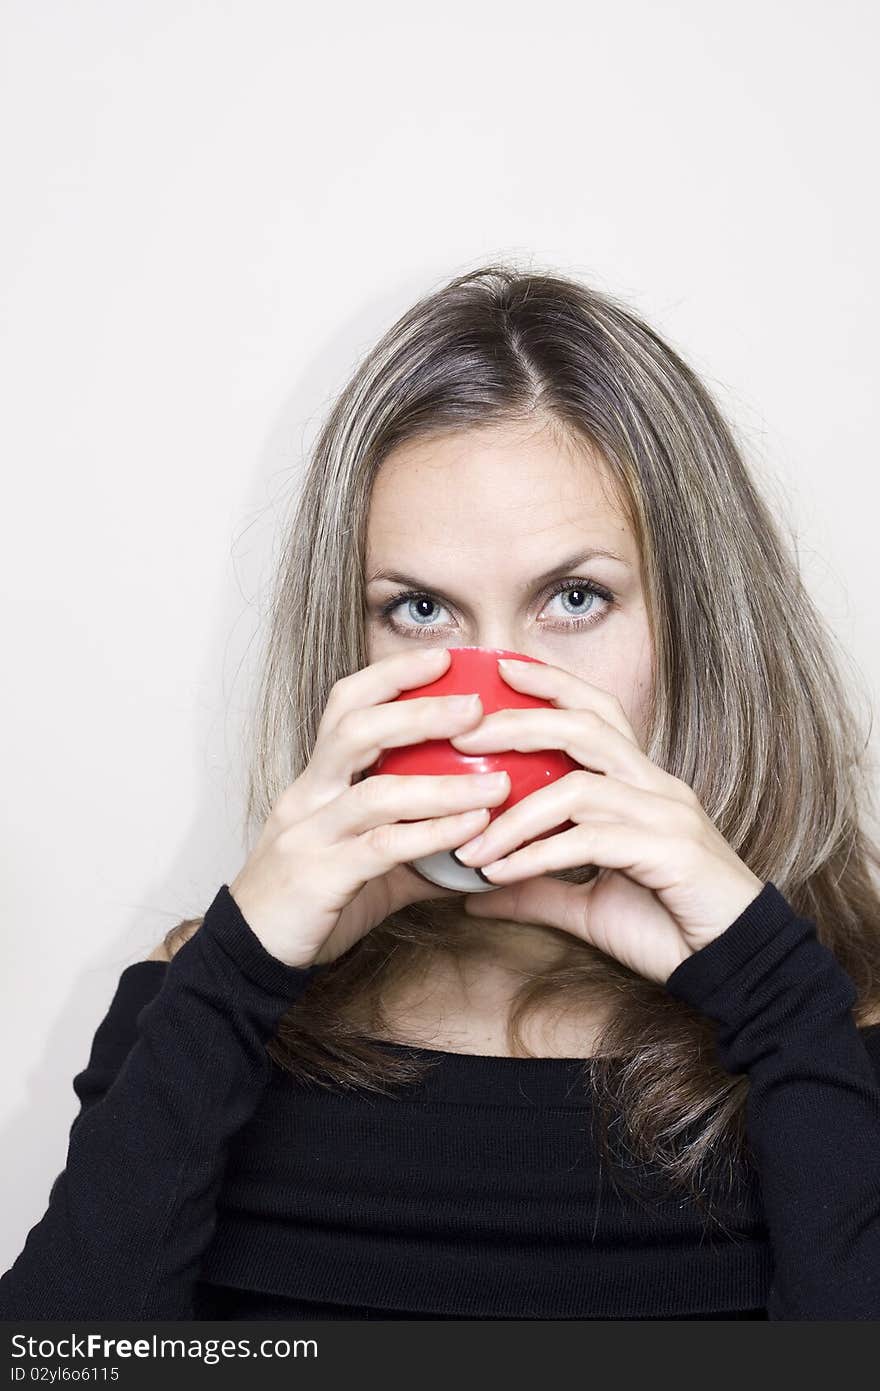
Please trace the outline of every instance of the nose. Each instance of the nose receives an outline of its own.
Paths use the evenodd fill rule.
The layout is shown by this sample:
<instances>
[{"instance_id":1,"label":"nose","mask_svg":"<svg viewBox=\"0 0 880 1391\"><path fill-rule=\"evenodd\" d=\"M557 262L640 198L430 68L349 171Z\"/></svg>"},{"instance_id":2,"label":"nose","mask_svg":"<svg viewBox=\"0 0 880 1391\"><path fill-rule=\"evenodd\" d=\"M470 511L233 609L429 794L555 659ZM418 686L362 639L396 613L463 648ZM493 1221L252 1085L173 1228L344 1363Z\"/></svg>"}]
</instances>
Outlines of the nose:
<instances>
[{"instance_id":1,"label":"nose","mask_svg":"<svg viewBox=\"0 0 880 1391\"><path fill-rule=\"evenodd\" d=\"M539 654L530 650L522 635L509 627L494 625L476 629L471 637L457 645L516 652L524 656L529 656L537 658Z\"/></svg>"}]
</instances>

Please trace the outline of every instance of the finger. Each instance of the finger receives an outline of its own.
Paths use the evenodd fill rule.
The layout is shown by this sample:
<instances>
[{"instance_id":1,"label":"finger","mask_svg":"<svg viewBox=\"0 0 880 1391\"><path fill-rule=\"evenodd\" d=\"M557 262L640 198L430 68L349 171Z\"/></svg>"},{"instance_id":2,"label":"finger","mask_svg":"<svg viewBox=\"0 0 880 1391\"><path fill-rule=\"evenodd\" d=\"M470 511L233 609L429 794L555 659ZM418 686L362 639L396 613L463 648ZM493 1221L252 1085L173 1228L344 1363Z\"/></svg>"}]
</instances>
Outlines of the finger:
<instances>
[{"instance_id":1,"label":"finger","mask_svg":"<svg viewBox=\"0 0 880 1391\"><path fill-rule=\"evenodd\" d=\"M489 819L489 810L484 808L455 815L408 823L401 822L381 824L366 832L351 843L350 856L365 882L398 866L446 850L452 850Z\"/></svg>"},{"instance_id":2,"label":"finger","mask_svg":"<svg viewBox=\"0 0 880 1391\"><path fill-rule=\"evenodd\" d=\"M385 749L448 738L455 733L463 732L482 717L482 705L478 693L414 697L373 706L353 707L341 715L316 742L307 771L307 780L319 789L316 800L323 802L329 794L334 796L373 765Z\"/></svg>"},{"instance_id":3,"label":"finger","mask_svg":"<svg viewBox=\"0 0 880 1391\"><path fill-rule=\"evenodd\" d=\"M481 873L492 882L501 884L563 869L591 865L631 873L637 882L645 882L643 876L656 881L645 884L653 889L662 882L663 875L658 873L658 866L672 864L673 841L668 837L620 822L591 822L523 847L504 858L481 866Z\"/></svg>"},{"instance_id":4,"label":"finger","mask_svg":"<svg viewBox=\"0 0 880 1391\"><path fill-rule=\"evenodd\" d=\"M506 772L490 774L464 774L419 776L380 774L348 788L310 817L310 833L325 843L363 834L385 824L441 817L498 805L506 799L510 791L510 779Z\"/></svg>"},{"instance_id":5,"label":"finger","mask_svg":"<svg viewBox=\"0 0 880 1391\"><path fill-rule=\"evenodd\" d=\"M395 912L409 904L435 898L461 896L461 889L446 888L428 881L417 871L404 862L398 868L390 870L385 880L389 887L388 912Z\"/></svg>"},{"instance_id":6,"label":"finger","mask_svg":"<svg viewBox=\"0 0 880 1391\"><path fill-rule=\"evenodd\" d=\"M437 681L449 667L449 648L442 647L423 652L396 652L337 680L328 696L314 745L313 762L324 761L329 751L338 745L340 727L359 711L390 704L394 708L399 695L415 686L427 686Z\"/></svg>"},{"instance_id":7,"label":"finger","mask_svg":"<svg viewBox=\"0 0 880 1391\"><path fill-rule=\"evenodd\" d=\"M499 659L499 672L503 679L516 689L551 700L558 708L581 709L592 709L639 748L638 741L619 700L614 695L562 668L547 663L523 662L512 659Z\"/></svg>"},{"instance_id":8,"label":"finger","mask_svg":"<svg viewBox=\"0 0 880 1391\"><path fill-rule=\"evenodd\" d=\"M473 697L467 695L427 696L351 711L341 719L333 734L313 756L313 766L327 782L348 783L373 765L384 750L436 740L448 740L451 735L463 732L481 718L483 713L479 697L475 692Z\"/></svg>"},{"instance_id":9,"label":"finger","mask_svg":"<svg viewBox=\"0 0 880 1391\"><path fill-rule=\"evenodd\" d=\"M573 711L558 709L536 708L532 709L505 709L489 713L471 730L450 736L450 742L464 753L482 753L513 750L524 752L561 749L583 767L594 772L605 773L649 791L662 792L672 780L624 735L595 711L584 709Z\"/></svg>"},{"instance_id":10,"label":"finger","mask_svg":"<svg viewBox=\"0 0 880 1391\"><path fill-rule=\"evenodd\" d=\"M507 919L560 929L587 941L584 927L586 916L585 908L594 880L586 884L574 885L558 880L539 876L483 893L467 894L462 901L465 913L469 916Z\"/></svg>"},{"instance_id":11,"label":"finger","mask_svg":"<svg viewBox=\"0 0 880 1391\"><path fill-rule=\"evenodd\" d=\"M379 706L352 710L341 718L333 733L316 745L309 763L301 777L285 791L283 805L277 809L281 821L311 814L332 803L355 783L373 781L357 777L373 765L385 749L449 738L481 718L482 708L478 695L472 702L462 705L458 695L414 698Z\"/></svg>"},{"instance_id":12,"label":"finger","mask_svg":"<svg viewBox=\"0 0 880 1391\"><path fill-rule=\"evenodd\" d=\"M448 669L450 658L448 647L399 652L378 660L338 680L332 688L321 716L309 762L298 778L281 793L275 811L282 824L301 815L303 806L307 811L323 805L337 796L363 768L369 767L370 758L359 768L352 767L352 758L340 759L340 745L337 733L340 723L353 712L386 702L394 702L403 691L437 681ZM468 727L463 719L461 727Z\"/></svg>"},{"instance_id":13,"label":"finger","mask_svg":"<svg viewBox=\"0 0 880 1391\"><path fill-rule=\"evenodd\" d=\"M330 692L319 727L319 735L329 733L349 711L394 700L402 691L437 680L447 670L450 659L449 648L433 648L425 651L416 652L410 651L398 652L376 661L338 680Z\"/></svg>"},{"instance_id":14,"label":"finger","mask_svg":"<svg viewBox=\"0 0 880 1391\"><path fill-rule=\"evenodd\" d=\"M482 865L506 855L524 842L569 820L614 821L651 828L662 818L668 823L670 813L675 810L668 801L610 777L584 770L569 774L554 783L533 792L500 814L480 837L479 847L461 846L456 853L458 858L468 866Z\"/></svg>"}]
</instances>

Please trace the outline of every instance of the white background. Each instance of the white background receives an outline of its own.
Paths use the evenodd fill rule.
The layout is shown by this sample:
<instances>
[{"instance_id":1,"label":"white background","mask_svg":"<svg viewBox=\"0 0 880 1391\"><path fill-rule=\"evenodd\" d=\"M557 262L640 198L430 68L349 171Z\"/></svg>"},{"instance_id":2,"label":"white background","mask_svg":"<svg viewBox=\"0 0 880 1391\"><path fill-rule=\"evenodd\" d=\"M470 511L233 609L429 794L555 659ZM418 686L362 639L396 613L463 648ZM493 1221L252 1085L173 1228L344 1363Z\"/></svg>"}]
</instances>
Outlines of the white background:
<instances>
[{"instance_id":1,"label":"white background","mask_svg":"<svg viewBox=\"0 0 880 1391\"><path fill-rule=\"evenodd\" d=\"M178 0L5 0L2 11L0 239L3 679L2 1066L0 1270L12 1263L65 1161L68 1128L78 1106L71 1087L124 966L145 956L173 923L203 911L243 862L239 729L276 541L299 463L329 402L361 355L415 298L486 258L511 257L579 276L624 299L679 347L717 394L784 524L794 526L807 583L851 653L870 702L880 684L877 602L877 8L868 2L648 3L378 3L313 6L257 0L194 4Z\"/></svg>"}]
</instances>

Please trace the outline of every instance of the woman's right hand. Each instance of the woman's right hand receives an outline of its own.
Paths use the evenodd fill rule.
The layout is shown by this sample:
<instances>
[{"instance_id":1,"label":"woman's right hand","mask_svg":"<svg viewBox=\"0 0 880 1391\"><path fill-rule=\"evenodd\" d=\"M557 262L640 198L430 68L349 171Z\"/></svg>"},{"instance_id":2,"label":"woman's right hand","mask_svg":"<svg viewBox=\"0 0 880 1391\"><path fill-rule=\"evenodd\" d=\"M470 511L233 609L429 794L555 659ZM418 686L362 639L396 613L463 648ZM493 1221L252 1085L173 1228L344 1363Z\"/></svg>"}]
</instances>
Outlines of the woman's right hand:
<instances>
[{"instance_id":1,"label":"woman's right hand","mask_svg":"<svg viewBox=\"0 0 880 1391\"><path fill-rule=\"evenodd\" d=\"M447 897L462 891L432 885L407 866L407 862L464 844L488 825L489 808L504 801L510 792L509 775L374 775L355 781L388 748L446 738L477 726L484 711L477 695L466 708L456 708L451 697L428 696L396 701L400 691L437 680L449 666L449 649L432 649L428 652L405 651L382 658L336 682L327 701L307 768L275 801L257 844L229 889L248 925L268 951L286 964L302 968L335 960L395 910L421 899Z\"/></svg>"}]
</instances>

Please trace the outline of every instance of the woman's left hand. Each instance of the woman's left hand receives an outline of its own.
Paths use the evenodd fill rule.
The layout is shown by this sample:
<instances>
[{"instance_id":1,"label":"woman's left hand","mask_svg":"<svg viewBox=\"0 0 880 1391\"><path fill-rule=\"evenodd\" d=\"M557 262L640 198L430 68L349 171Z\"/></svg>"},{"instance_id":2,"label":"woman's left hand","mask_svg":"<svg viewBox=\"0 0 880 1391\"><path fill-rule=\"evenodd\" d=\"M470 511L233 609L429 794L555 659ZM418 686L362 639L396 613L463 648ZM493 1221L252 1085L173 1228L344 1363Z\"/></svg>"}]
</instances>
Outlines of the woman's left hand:
<instances>
[{"instance_id":1,"label":"woman's left hand","mask_svg":"<svg viewBox=\"0 0 880 1391\"><path fill-rule=\"evenodd\" d=\"M689 785L660 769L644 754L616 697L551 664L500 661L499 672L514 689L553 701L553 708L505 709L487 714L477 728L450 741L465 753L561 749L583 767L528 796L496 818L480 836L455 852L465 864L480 867L499 889L465 896L464 908L471 915L503 918L560 928L593 945L648 979L664 983L680 963L725 931L765 886L736 854L701 807ZM584 885L543 877L548 872L589 864L599 866L599 875ZM567 821L575 826L524 846L522 842Z\"/></svg>"}]
</instances>

